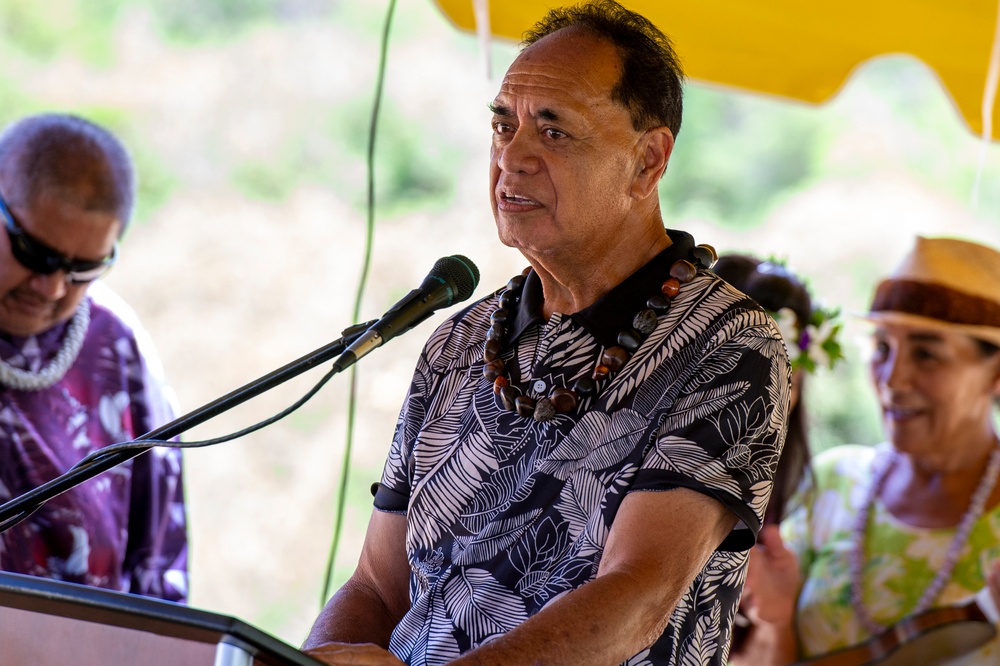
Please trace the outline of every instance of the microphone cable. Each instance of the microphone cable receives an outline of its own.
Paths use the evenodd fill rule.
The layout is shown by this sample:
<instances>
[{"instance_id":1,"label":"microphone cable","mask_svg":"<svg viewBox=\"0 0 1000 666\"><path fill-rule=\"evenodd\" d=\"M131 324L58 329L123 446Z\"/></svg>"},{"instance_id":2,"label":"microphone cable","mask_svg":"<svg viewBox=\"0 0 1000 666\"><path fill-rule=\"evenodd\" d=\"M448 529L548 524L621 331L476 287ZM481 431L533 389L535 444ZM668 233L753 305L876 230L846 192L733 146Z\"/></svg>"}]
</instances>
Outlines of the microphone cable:
<instances>
[{"instance_id":1,"label":"microphone cable","mask_svg":"<svg viewBox=\"0 0 1000 666\"><path fill-rule=\"evenodd\" d=\"M147 450L157 446L180 449L201 448L230 441L254 432L274 423L294 412L309 400L339 371L333 367L311 388L295 402L281 411L263 420L232 433L209 439L190 441L151 439L137 439L111 444L91 452L66 471L66 475L71 472L85 470L101 462L108 457L127 450ZM12 516L0 523L0 533L8 530L32 515L43 506L44 502L39 502Z\"/></svg>"},{"instance_id":2,"label":"microphone cable","mask_svg":"<svg viewBox=\"0 0 1000 666\"><path fill-rule=\"evenodd\" d=\"M124 442L112 444L93 451L71 467L69 471L90 467L103 459L107 456L121 451L148 448L159 446L181 449L206 447L234 440L262 429L284 418L298 409L314 396L338 371L334 368L330 370L312 387L302 396L292 404L274 415L242 429L229 434L207 439L191 441L182 441L151 439L135 439Z\"/></svg>"},{"instance_id":3,"label":"microphone cable","mask_svg":"<svg viewBox=\"0 0 1000 666\"><path fill-rule=\"evenodd\" d=\"M359 278L351 320L358 321L370 269L374 238L375 217L375 185L374 166L378 119L383 94L390 30L397 0L389 0L381 36L375 91L369 126L368 145L366 161L367 181L366 229L363 263ZM334 573L336 556L339 550L352 454L357 406L357 366L350 366L345 444L338 483L332 541L328 555L323 585L321 589L320 608L324 607L329 596Z\"/></svg>"}]
</instances>

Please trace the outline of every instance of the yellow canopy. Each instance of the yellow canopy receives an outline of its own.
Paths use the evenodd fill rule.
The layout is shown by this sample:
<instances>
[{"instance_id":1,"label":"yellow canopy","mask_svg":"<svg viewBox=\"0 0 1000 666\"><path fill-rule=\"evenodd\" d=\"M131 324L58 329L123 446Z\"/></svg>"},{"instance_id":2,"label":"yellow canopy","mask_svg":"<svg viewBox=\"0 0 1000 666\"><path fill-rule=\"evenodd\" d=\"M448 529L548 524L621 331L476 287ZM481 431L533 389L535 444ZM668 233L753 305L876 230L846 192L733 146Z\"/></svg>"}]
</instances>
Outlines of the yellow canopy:
<instances>
[{"instance_id":1,"label":"yellow canopy","mask_svg":"<svg viewBox=\"0 0 1000 666\"><path fill-rule=\"evenodd\" d=\"M842 87L854 68L878 55L906 53L915 56L934 69L971 131L982 133L982 104L997 18L997 0L670 0L625 0L622 4L646 16L672 39L689 78L816 103L828 100ZM573 3L577 0L489 0L491 33L496 36L515 40L550 7ZM461 29L475 31L473 0L435 0L446 16ZM993 128L1000 128L1000 111L993 107Z\"/></svg>"}]
</instances>

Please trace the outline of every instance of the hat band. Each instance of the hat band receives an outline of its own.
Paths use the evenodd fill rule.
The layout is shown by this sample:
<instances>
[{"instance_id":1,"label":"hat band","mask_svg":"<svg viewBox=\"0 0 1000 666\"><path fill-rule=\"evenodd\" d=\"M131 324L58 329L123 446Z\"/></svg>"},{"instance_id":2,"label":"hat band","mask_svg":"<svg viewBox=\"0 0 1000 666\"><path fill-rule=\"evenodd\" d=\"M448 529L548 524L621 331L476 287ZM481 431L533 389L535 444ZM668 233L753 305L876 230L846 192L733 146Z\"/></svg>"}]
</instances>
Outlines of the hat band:
<instances>
[{"instance_id":1,"label":"hat band","mask_svg":"<svg viewBox=\"0 0 1000 666\"><path fill-rule=\"evenodd\" d=\"M885 280L878 287L870 309L872 313L890 311L906 313L963 325L1000 327L1000 303L964 293L944 286L919 282L902 280Z\"/></svg>"}]
</instances>

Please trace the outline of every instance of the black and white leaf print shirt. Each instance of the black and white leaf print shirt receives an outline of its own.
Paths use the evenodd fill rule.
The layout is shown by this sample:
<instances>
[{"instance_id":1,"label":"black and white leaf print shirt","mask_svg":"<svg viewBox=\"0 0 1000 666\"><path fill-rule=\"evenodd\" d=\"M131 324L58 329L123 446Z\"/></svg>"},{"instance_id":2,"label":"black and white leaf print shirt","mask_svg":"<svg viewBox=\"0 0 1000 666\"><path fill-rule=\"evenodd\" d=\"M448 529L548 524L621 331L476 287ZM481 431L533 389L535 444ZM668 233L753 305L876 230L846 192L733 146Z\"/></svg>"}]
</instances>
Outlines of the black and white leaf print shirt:
<instances>
[{"instance_id":1,"label":"black and white leaf print shirt","mask_svg":"<svg viewBox=\"0 0 1000 666\"><path fill-rule=\"evenodd\" d=\"M733 621L745 575L746 558L762 520L784 436L791 375L784 346L774 322L758 305L710 272L701 270L686 284L630 361L575 411L542 423L504 410L483 372L482 349L497 295L487 297L454 316L433 333L419 359L375 499L376 509L406 513L411 607L391 637L390 650L410 665L442 664L515 627L557 597L594 579L621 499L630 492L688 488L716 498L740 518L679 603L664 633L653 646L630 659L627 664L725 665ZM541 284L534 272L528 275L502 355L512 384L537 399L590 373L600 356L667 277L674 260L688 257L694 241L687 233L670 231L673 244L593 305L573 315L554 314L543 320Z\"/></svg>"}]
</instances>

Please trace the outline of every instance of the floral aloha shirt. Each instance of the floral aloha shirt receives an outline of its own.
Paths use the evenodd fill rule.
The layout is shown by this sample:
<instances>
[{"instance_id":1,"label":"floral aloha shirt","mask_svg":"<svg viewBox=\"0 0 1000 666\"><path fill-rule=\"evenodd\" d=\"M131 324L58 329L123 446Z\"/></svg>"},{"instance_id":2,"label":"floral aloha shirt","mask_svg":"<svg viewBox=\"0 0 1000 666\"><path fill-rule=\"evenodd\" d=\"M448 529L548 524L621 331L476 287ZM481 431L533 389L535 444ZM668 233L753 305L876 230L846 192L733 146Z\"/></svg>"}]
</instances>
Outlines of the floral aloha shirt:
<instances>
[{"instance_id":1,"label":"floral aloha shirt","mask_svg":"<svg viewBox=\"0 0 1000 666\"><path fill-rule=\"evenodd\" d=\"M187 531L180 450L157 447L77 486L45 503L35 514L0 535L0 570L61 580L174 601L185 601L188 593ZM0 503L13 499L66 472L88 454L110 444L131 440L170 421L175 411L173 394L164 380L162 366L146 332L130 307L100 280L88 287L90 321L81 353L62 379L47 389L27 392L0 385ZM17 368L36 371L49 362L61 346L66 327L64 322L38 335L21 338L0 335L0 357Z\"/></svg>"},{"instance_id":2,"label":"floral aloha shirt","mask_svg":"<svg viewBox=\"0 0 1000 666\"><path fill-rule=\"evenodd\" d=\"M871 637L857 620L851 602L849 559L853 544L853 526L871 482L873 460L889 451L891 445L884 443L876 447L851 445L834 447L817 455L813 462L816 483L811 502L801 504L780 526L786 543L798 555L805 582L798 601L798 634L804 657L811 657L863 642ZM942 565L956 528L914 528L894 518L879 500L875 500L865 538L864 602L876 621L888 625L908 616ZM1000 505L982 516L974 527L951 577L934 606L955 604L969 599L984 587L987 567L1000 556ZM994 666L1000 663L1000 639L995 639L974 652L948 661L949 666Z\"/></svg>"},{"instance_id":3,"label":"floral aloha shirt","mask_svg":"<svg viewBox=\"0 0 1000 666\"><path fill-rule=\"evenodd\" d=\"M740 519L681 600L660 640L626 662L630 664L725 664L733 620L745 576L746 557L761 523L783 439L789 392L789 366L781 337L770 317L755 303L710 272L699 269L624 368L574 412L540 422L503 410L483 374L482 349L497 295L487 297L447 321L430 338L418 362L375 500L376 509L406 513L411 607L391 637L390 650L410 665L442 664L514 628L556 598L594 578L617 510L628 492L690 488L719 500ZM537 399L590 373L603 348L617 344L617 336L668 276L671 264L690 253L694 240L682 232L670 232L673 244L596 303L572 316L557 313L543 320L541 286L537 276L529 273L502 354L512 384Z\"/></svg>"}]
</instances>

